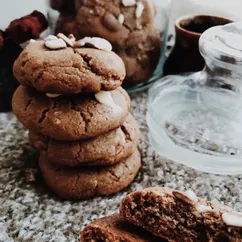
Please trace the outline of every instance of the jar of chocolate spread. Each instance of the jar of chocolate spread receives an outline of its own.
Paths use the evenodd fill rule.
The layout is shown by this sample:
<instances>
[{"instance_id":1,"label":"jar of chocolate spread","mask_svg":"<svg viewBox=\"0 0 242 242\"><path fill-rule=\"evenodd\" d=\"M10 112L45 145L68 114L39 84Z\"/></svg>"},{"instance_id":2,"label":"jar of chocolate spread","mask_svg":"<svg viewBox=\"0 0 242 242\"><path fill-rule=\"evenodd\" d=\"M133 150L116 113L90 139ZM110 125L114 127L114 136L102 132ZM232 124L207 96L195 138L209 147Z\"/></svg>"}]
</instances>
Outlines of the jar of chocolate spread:
<instances>
[{"instance_id":1,"label":"jar of chocolate spread","mask_svg":"<svg viewBox=\"0 0 242 242\"><path fill-rule=\"evenodd\" d=\"M56 34L61 32L67 35L74 34L77 40L89 36L97 36L108 40L112 45L113 49L124 61L126 69L126 79L122 85L131 92L145 89L152 83L162 76L165 53L166 40L168 25L168 18L169 0L121 0L117 1L93 0L50 0L50 5L60 12L55 29Z\"/></svg>"},{"instance_id":2,"label":"jar of chocolate spread","mask_svg":"<svg viewBox=\"0 0 242 242\"><path fill-rule=\"evenodd\" d=\"M207 172L223 174L242 174L242 55L242 22L235 22L222 26L212 27L203 33L199 41L199 46L200 52L204 59L206 64L203 70L195 73L170 76L165 77L158 82L150 89L148 107L147 120L150 132L149 135L150 141L155 150L161 155L173 161L178 162L199 170Z\"/></svg>"}]
</instances>

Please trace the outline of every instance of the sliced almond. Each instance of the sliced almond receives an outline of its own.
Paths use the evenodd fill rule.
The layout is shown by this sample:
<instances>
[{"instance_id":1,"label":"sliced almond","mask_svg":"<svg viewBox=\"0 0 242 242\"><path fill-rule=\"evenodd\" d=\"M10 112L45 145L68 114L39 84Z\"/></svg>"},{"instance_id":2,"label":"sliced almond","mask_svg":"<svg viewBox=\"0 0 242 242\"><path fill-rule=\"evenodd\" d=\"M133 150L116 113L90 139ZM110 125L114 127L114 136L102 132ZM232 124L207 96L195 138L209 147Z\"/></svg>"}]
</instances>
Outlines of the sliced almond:
<instances>
[{"instance_id":1,"label":"sliced almond","mask_svg":"<svg viewBox=\"0 0 242 242\"><path fill-rule=\"evenodd\" d=\"M200 204L197 204L199 205L195 205L197 206L195 207L197 211L201 213L206 212L213 210L212 207Z\"/></svg>"},{"instance_id":2,"label":"sliced almond","mask_svg":"<svg viewBox=\"0 0 242 242\"><path fill-rule=\"evenodd\" d=\"M53 35L50 35L45 38L46 42L48 40L57 40L58 38L57 37Z\"/></svg>"},{"instance_id":3,"label":"sliced almond","mask_svg":"<svg viewBox=\"0 0 242 242\"><path fill-rule=\"evenodd\" d=\"M135 16L137 19L141 17L142 13L143 13L144 7L143 3L139 2L137 2L136 7Z\"/></svg>"},{"instance_id":4,"label":"sliced almond","mask_svg":"<svg viewBox=\"0 0 242 242\"><path fill-rule=\"evenodd\" d=\"M122 4L126 7L134 6L136 4L136 0L122 0Z\"/></svg>"},{"instance_id":5,"label":"sliced almond","mask_svg":"<svg viewBox=\"0 0 242 242\"><path fill-rule=\"evenodd\" d=\"M65 41L61 39L56 39L54 40L49 40L45 41L45 45L48 49L55 50L60 49L68 47L67 46Z\"/></svg>"},{"instance_id":6,"label":"sliced almond","mask_svg":"<svg viewBox=\"0 0 242 242\"><path fill-rule=\"evenodd\" d=\"M125 15L121 14L118 16L118 20L120 24L123 24L125 19L124 20L124 16Z\"/></svg>"},{"instance_id":7,"label":"sliced almond","mask_svg":"<svg viewBox=\"0 0 242 242\"><path fill-rule=\"evenodd\" d=\"M197 201L198 203L198 199L196 195L193 191L189 189L190 190L188 190L184 193L192 200L196 203Z\"/></svg>"},{"instance_id":8,"label":"sliced almond","mask_svg":"<svg viewBox=\"0 0 242 242\"><path fill-rule=\"evenodd\" d=\"M121 111L121 107L117 105L114 101L112 97L111 92L103 91L99 91L101 92L95 93L95 97L97 100L97 101L101 103L109 106L112 107L112 108L115 113L119 113Z\"/></svg>"},{"instance_id":9,"label":"sliced almond","mask_svg":"<svg viewBox=\"0 0 242 242\"><path fill-rule=\"evenodd\" d=\"M64 42L71 47L72 47L74 46L74 42L76 41L74 41L63 34L62 33L58 33L57 36L58 38L64 40L62 41L66 41Z\"/></svg>"},{"instance_id":10,"label":"sliced almond","mask_svg":"<svg viewBox=\"0 0 242 242\"><path fill-rule=\"evenodd\" d=\"M84 40L85 39L81 39L77 41L74 43L74 48L84 47L86 43Z\"/></svg>"},{"instance_id":11,"label":"sliced almond","mask_svg":"<svg viewBox=\"0 0 242 242\"><path fill-rule=\"evenodd\" d=\"M198 199L194 192L190 190L186 191L188 192L173 191L173 195L179 199L182 200L187 203L191 205L194 205L198 200Z\"/></svg>"},{"instance_id":12,"label":"sliced almond","mask_svg":"<svg viewBox=\"0 0 242 242\"><path fill-rule=\"evenodd\" d=\"M74 35L72 34L71 34L67 37L70 39L74 42L76 41L76 39Z\"/></svg>"},{"instance_id":13,"label":"sliced almond","mask_svg":"<svg viewBox=\"0 0 242 242\"><path fill-rule=\"evenodd\" d=\"M61 94L58 94L46 93L46 96L50 98L55 98L61 96Z\"/></svg>"},{"instance_id":14,"label":"sliced almond","mask_svg":"<svg viewBox=\"0 0 242 242\"><path fill-rule=\"evenodd\" d=\"M95 48L109 52L112 51L112 45L105 39L97 37L86 37L82 39L75 42L74 47L79 48L77 47L90 46L95 47Z\"/></svg>"},{"instance_id":15,"label":"sliced almond","mask_svg":"<svg viewBox=\"0 0 242 242\"><path fill-rule=\"evenodd\" d=\"M117 32L122 26L118 20L112 13L106 12L102 19L102 24L108 29L113 32Z\"/></svg>"},{"instance_id":16,"label":"sliced almond","mask_svg":"<svg viewBox=\"0 0 242 242\"><path fill-rule=\"evenodd\" d=\"M222 214L222 218L225 224L229 226L240 227L242 227L242 215L239 213L234 212L228 213L227 212Z\"/></svg>"}]
</instances>

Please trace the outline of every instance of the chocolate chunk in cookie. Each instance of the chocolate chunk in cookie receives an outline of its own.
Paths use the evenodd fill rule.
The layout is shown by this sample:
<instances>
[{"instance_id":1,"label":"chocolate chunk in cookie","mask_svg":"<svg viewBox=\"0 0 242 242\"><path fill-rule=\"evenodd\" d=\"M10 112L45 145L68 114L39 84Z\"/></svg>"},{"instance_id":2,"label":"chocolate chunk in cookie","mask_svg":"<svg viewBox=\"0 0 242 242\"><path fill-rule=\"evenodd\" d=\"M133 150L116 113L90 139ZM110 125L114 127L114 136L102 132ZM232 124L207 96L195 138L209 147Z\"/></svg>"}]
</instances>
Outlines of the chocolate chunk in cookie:
<instances>
[{"instance_id":1,"label":"chocolate chunk in cookie","mask_svg":"<svg viewBox=\"0 0 242 242\"><path fill-rule=\"evenodd\" d=\"M44 41L36 41L36 42L29 44L24 50L16 61L13 68L15 77L21 85L33 87L42 92L61 94L67 94L82 93L97 92L101 90L109 91L115 89L121 85L125 75L125 67L122 59L113 52L104 51L93 48L76 48L61 46L54 48L45 48L48 47Z\"/></svg>"},{"instance_id":2,"label":"chocolate chunk in cookie","mask_svg":"<svg viewBox=\"0 0 242 242\"><path fill-rule=\"evenodd\" d=\"M46 156L52 164L68 166L101 166L112 165L122 161L134 153L138 144L139 136L139 129L136 122L130 113L130 115L126 119L123 125L120 127L102 135L91 139L72 142L63 142L51 139L45 136L30 131L29 134L30 143L39 151L43 150L46 151Z\"/></svg>"},{"instance_id":3,"label":"chocolate chunk in cookie","mask_svg":"<svg viewBox=\"0 0 242 242\"><path fill-rule=\"evenodd\" d=\"M132 193L125 198L122 203L120 209L120 213L123 219L139 227L141 227L149 231L153 234L169 241L205 242L214 241L218 242L233 241L242 241L242 215L225 206L204 201L196 196L194 192L191 191L183 192L176 191L168 188L159 187L155 188L150 188L140 191Z\"/></svg>"},{"instance_id":4,"label":"chocolate chunk in cookie","mask_svg":"<svg viewBox=\"0 0 242 242\"><path fill-rule=\"evenodd\" d=\"M66 168L57 167L53 165L48 161L43 152L41 155L39 161L39 165L44 179L47 185L59 196L64 199L69 200L79 200L86 199L98 196L107 196L118 192L122 190L128 186L133 180L138 172L141 166L141 162L140 155L138 150L136 150L135 153L125 160L120 163L113 166L106 167L102 168L95 167L91 168Z\"/></svg>"},{"instance_id":5,"label":"chocolate chunk in cookie","mask_svg":"<svg viewBox=\"0 0 242 242\"><path fill-rule=\"evenodd\" d=\"M114 214L114 215L102 218L95 221L86 226L81 233L81 242L123 242L123 241L128 242L162 242L163 240L154 236L148 232L142 229L132 225L128 223L121 218L119 214Z\"/></svg>"},{"instance_id":6,"label":"chocolate chunk in cookie","mask_svg":"<svg viewBox=\"0 0 242 242\"><path fill-rule=\"evenodd\" d=\"M40 93L33 89L19 86L14 95L12 103L13 111L21 123L29 129L57 140L64 140L68 141L77 140L94 137L105 133L122 125L129 113L130 105L130 100L128 95L121 87L109 93L109 98L106 104L100 102L92 95L84 96L86 95L79 94L68 97L60 96L56 98L48 98L45 94Z\"/></svg>"}]
</instances>

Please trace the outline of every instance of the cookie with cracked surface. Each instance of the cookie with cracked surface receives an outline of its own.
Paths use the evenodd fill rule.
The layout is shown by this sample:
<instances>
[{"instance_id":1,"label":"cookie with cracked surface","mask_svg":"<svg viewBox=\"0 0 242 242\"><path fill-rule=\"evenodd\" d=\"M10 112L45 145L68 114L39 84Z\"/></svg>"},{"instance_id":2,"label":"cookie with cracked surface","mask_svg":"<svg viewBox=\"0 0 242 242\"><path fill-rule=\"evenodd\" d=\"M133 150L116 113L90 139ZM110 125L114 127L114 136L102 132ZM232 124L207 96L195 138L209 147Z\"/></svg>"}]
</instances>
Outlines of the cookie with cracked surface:
<instances>
[{"instance_id":1,"label":"cookie with cracked surface","mask_svg":"<svg viewBox=\"0 0 242 242\"><path fill-rule=\"evenodd\" d=\"M106 39L110 41L115 48L123 46L126 39L128 39L131 32L142 28L151 23L153 23L155 15L155 6L152 0L139 0L140 9L141 8L137 16L137 11L138 5L136 5L135 1L115 0L110 1L100 0L102 1L90 0L76 0L76 7L77 11L76 20L77 28L82 36L99 36ZM129 2L134 3L129 6L125 6Z\"/></svg>"},{"instance_id":2,"label":"cookie with cracked surface","mask_svg":"<svg viewBox=\"0 0 242 242\"><path fill-rule=\"evenodd\" d=\"M93 48L73 48L69 47L57 50L51 50L45 47L44 41L38 41L29 44L23 51L15 62L13 67L14 75L21 85L33 87L41 92L61 94L87 93L92 92L97 92L101 90L109 91L115 89L121 85L125 76L125 67L121 58L113 52L104 51Z\"/></svg>"},{"instance_id":3,"label":"cookie with cracked surface","mask_svg":"<svg viewBox=\"0 0 242 242\"><path fill-rule=\"evenodd\" d=\"M136 149L140 135L139 129L137 123L130 113L121 127L99 136L91 139L71 142L63 142L51 139L50 140L47 136L43 136L34 132L29 131L29 138L30 142L37 150L42 151L42 150L46 151L46 156L52 164L68 166L74 167L75 166L103 166L112 165L122 161L128 157L133 154Z\"/></svg>"},{"instance_id":4,"label":"cookie with cracked surface","mask_svg":"<svg viewBox=\"0 0 242 242\"><path fill-rule=\"evenodd\" d=\"M39 164L43 177L47 185L60 197L67 200L80 200L87 199L98 196L108 196L116 193L122 190L128 186L133 180L138 172L141 166L141 160L140 155L137 149L130 157L115 165L101 168L96 167L90 168L78 168L58 167L53 165L48 161L43 153L40 155Z\"/></svg>"},{"instance_id":5,"label":"cookie with cracked surface","mask_svg":"<svg viewBox=\"0 0 242 242\"><path fill-rule=\"evenodd\" d=\"M148 232L142 229L128 223L121 218L119 214L115 214L110 216L101 218L96 220L85 227L81 233L81 242L124 242L162 242L163 240L154 236Z\"/></svg>"},{"instance_id":6,"label":"cookie with cracked surface","mask_svg":"<svg viewBox=\"0 0 242 242\"><path fill-rule=\"evenodd\" d=\"M44 94L37 91L35 89L19 86L13 97L12 103L13 111L21 123L30 130L50 137L57 140L71 141L94 137L105 133L118 127L123 124L129 113L130 107L130 100L128 95L125 90L120 87L115 90L110 92L113 102L119 107L118 112L112 107L97 101L93 94L86 95L78 94L67 97L62 96L55 98L49 98Z\"/></svg>"},{"instance_id":7,"label":"cookie with cracked surface","mask_svg":"<svg viewBox=\"0 0 242 242\"><path fill-rule=\"evenodd\" d=\"M197 197L195 193L190 190L186 192L180 192L172 189L161 187L156 187L154 188L149 188L129 194L122 202L120 208L120 213L123 219L139 227L141 227L149 231L153 234L169 241L181 241L190 242L206 242L213 241L220 242L231 241L235 242L242 241L242 214L234 212L231 208L203 200Z\"/></svg>"}]
</instances>

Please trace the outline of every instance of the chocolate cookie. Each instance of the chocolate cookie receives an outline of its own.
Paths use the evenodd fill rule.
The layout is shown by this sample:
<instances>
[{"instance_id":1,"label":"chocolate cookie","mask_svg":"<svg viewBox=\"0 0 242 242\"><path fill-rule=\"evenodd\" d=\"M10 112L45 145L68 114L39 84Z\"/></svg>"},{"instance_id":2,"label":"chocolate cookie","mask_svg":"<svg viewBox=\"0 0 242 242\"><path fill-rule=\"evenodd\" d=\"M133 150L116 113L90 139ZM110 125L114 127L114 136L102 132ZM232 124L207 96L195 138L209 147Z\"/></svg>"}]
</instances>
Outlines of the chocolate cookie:
<instances>
[{"instance_id":1,"label":"chocolate cookie","mask_svg":"<svg viewBox=\"0 0 242 242\"><path fill-rule=\"evenodd\" d=\"M154 4L152 0L142 0L138 1L130 0L117 0L107 1L103 0L99 1L87 0L76 0L76 8L77 12L76 21L77 27L80 33L84 36L99 36L106 39L110 41L115 48L124 46L124 41L129 38L130 32L143 28L154 21L155 13L155 8Z\"/></svg>"},{"instance_id":2,"label":"chocolate cookie","mask_svg":"<svg viewBox=\"0 0 242 242\"><path fill-rule=\"evenodd\" d=\"M161 48L161 35L159 31L151 26L147 26L146 30L140 31L135 31L131 33L129 39L125 43L122 49L118 50L116 53L121 57L125 64L127 76L124 82L124 86L127 87L131 86L147 81L151 77L157 66L159 61Z\"/></svg>"},{"instance_id":3,"label":"chocolate cookie","mask_svg":"<svg viewBox=\"0 0 242 242\"><path fill-rule=\"evenodd\" d=\"M118 192L122 190L128 186L133 180L138 172L141 166L141 162L140 155L137 149L134 154L125 160L120 163L113 166L106 167L102 168L66 168L56 167L49 162L48 161L43 153L41 155L39 161L39 165L44 179L47 185L59 196L64 199L71 200L79 200L91 198L97 196L107 196Z\"/></svg>"},{"instance_id":4,"label":"chocolate cookie","mask_svg":"<svg viewBox=\"0 0 242 242\"><path fill-rule=\"evenodd\" d=\"M55 26L55 34L62 33L68 36L69 34L73 34L77 39L79 39L79 35L76 26L76 19L75 15L66 13L60 13L60 14Z\"/></svg>"},{"instance_id":5,"label":"chocolate cookie","mask_svg":"<svg viewBox=\"0 0 242 242\"><path fill-rule=\"evenodd\" d=\"M61 12L65 12L65 13L67 12L74 13L76 12L75 5L75 0L50 0L50 4L52 8Z\"/></svg>"},{"instance_id":6,"label":"chocolate cookie","mask_svg":"<svg viewBox=\"0 0 242 242\"><path fill-rule=\"evenodd\" d=\"M45 94L37 92L35 89L27 88L20 85L14 94L12 103L13 111L21 123L29 129L33 131L50 137L57 140L67 140L65 141L78 140L98 136L118 127L123 124L129 112L130 106L130 100L128 94L121 87L109 93L111 100L116 106L113 107L99 102L93 95L87 95L87 96L79 94L68 97L61 96L57 98L48 98Z\"/></svg>"},{"instance_id":7,"label":"chocolate cookie","mask_svg":"<svg viewBox=\"0 0 242 242\"><path fill-rule=\"evenodd\" d=\"M125 159L134 153L138 144L138 140L140 135L138 126L131 113L126 119L123 125L120 127L107 133L89 140L82 140L74 142L63 142L51 139L45 136L30 131L29 134L30 143L39 151L43 150L46 151L46 156L52 164L68 166L76 166L80 165L91 166L97 165L99 166L112 165L117 163Z\"/></svg>"},{"instance_id":8,"label":"chocolate cookie","mask_svg":"<svg viewBox=\"0 0 242 242\"><path fill-rule=\"evenodd\" d=\"M36 88L39 91L48 93L63 94L83 93L96 92L103 90L108 91L113 90L120 86L125 76L125 67L122 59L113 52L109 52L91 48L74 48L68 47L63 49L51 50L45 47L45 41L38 41L29 44L23 51L15 62L13 69L15 77L22 85Z\"/></svg>"},{"instance_id":9,"label":"chocolate cookie","mask_svg":"<svg viewBox=\"0 0 242 242\"><path fill-rule=\"evenodd\" d=\"M118 214L114 214L114 215L102 218L95 221L86 226L81 233L81 242L125 242L162 242L163 240L154 236L148 232L140 228L138 228L130 224L123 220Z\"/></svg>"},{"instance_id":10,"label":"chocolate cookie","mask_svg":"<svg viewBox=\"0 0 242 242\"><path fill-rule=\"evenodd\" d=\"M218 242L233 241L233 242L242 241L242 215L225 206L207 202L199 198L190 190L185 193L166 188L159 187L155 188L149 188L142 191L132 193L125 198L121 204L120 211L122 218L137 226L141 227L160 237L169 240L167 241L205 242L214 241Z\"/></svg>"}]
</instances>

